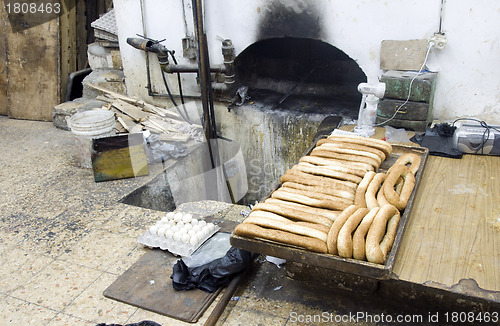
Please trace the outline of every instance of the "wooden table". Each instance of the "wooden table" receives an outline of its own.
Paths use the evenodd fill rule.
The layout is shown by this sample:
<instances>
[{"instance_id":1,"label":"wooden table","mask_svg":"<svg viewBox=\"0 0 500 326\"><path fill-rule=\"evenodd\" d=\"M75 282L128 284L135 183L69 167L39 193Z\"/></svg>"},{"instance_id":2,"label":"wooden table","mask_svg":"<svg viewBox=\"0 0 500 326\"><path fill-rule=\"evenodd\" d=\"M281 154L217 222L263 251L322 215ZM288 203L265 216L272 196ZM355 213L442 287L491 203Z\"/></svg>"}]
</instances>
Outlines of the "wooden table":
<instances>
[{"instance_id":1,"label":"wooden table","mask_svg":"<svg viewBox=\"0 0 500 326\"><path fill-rule=\"evenodd\" d=\"M500 292L500 157L473 155L464 155L463 159L454 159L430 156L426 165L419 189L416 196L411 216L399 252L393 272L401 279L416 283L437 282L449 287L464 279L474 279L482 289Z\"/></svg>"}]
</instances>

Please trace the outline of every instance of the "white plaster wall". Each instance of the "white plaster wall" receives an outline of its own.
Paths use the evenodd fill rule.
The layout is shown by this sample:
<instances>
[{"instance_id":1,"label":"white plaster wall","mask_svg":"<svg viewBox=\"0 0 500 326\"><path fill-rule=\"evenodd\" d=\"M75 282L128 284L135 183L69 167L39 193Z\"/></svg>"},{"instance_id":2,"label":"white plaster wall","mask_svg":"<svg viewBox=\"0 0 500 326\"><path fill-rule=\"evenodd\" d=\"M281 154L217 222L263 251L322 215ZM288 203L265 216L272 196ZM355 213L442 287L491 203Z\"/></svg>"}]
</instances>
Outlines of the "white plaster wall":
<instances>
[{"instance_id":1,"label":"white plaster wall","mask_svg":"<svg viewBox=\"0 0 500 326\"><path fill-rule=\"evenodd\" d=\"M435 97L434 118L448 120L466 116L484 119L488 122L500 124L500 88L500 2L493 0L463 1L446 0L444 8L443 30L448 40L448 46L443 50L431 49L428 66L432 71L440 71ZM440 0L374 0L356 1L334 0L319 0L314 2L321 7L322 21L326 22L326 31L323 41L330 43L343 51L358 63L370 80L378 78L382 72L379 68L381 40L392 40L427 39L439 28ZM239 0L205 0L205 24L210 50L210 59L213 64L222 64L219 37L232 39L237 55L257 39L257 21L268 9L270 1L260 0L249 1ZM176 51L179 63L189 63L182 56L181 39L187 35L193 35L191 0L144 0L147 36L157 39L167 39L163 44ZM114 0L124 69L129 95L134 95L147 99L145 64L145 54L127 45L125 38L144 33L141 17L140 0ZM194 75L183 74L184 92L189 95L196 95L198 90ZM151 64L153 68L153 83L156 91L164 92L155 58L151 55ZM293 10L304 10L309 2L305 0L279 0ZM177 89L175 76L169 76L169 83L172 89Z\"/></svg>"}]
</instances>

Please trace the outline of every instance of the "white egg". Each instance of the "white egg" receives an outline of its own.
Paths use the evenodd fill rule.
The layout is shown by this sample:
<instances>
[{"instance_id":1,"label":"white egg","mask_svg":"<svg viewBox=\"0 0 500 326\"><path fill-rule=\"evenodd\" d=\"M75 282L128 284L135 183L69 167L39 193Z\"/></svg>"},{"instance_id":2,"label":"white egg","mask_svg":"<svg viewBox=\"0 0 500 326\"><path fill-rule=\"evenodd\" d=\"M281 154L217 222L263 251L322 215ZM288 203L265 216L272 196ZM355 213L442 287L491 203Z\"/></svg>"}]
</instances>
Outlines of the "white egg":
<instances>
[{"instance_id":1,"label":"white egg","mask_svg":"<svg viewBox=\"0 0 500 326\"><path fill-rule=\"evenodd\" d=\"M180 213L176 213L174 216L174 221L177 222L181 221L183 217L183 214L179 212Z\"/></svg>"},{"instance_id":2,"label":"white egg","mask_svg":"<svg viewBox=\"0 0 500 326\"><path fill-rule=\"evenodd\" d=\"M197 224L198 225L193 226L193 230L197 231L196 232L200 231L203 227L201 225Z\"/></svg>"},{"instance_id":3,"label":"white egg","mask_svg":"<svg viewBox=\"0 0 500 326\"><path fill-rule=\"evenodd\" d=\"M205 233L204 232L200 230L200 231L197 232L196 235L199 239L203 239L205 237Z\"/></svg>"},{"instance_id":4,"label":"white egg","mask_svg":"<svg viewBox=\"0 0 500 326\"><path fill-rule=\"evenodd\" d=\"M189 224L184 224L184 226L183 227L188 230L191 230L193 228L192 224L188 223Z\"/></svg>"},{"instance_id":5,"label":"white egg","mask_svg":"<svg viewBox=\"0 0 500 326\"><path fill-rule=\"evenodd\" d=\"M206 222L204 220L200 220L198 224L202 226L202 227L206 225Z\"/></svg>"},{"instance_id":6,"label":"white egg","mask_svg":"<svg viewBox=\"0 0 500 326\"><path fill-rule=\"evenodd\" d=\"M162 217L161 222L164 223L168 223L169 219L167 216L163 216L165 217Z\"/></svg>"},{"instance_id":7,"label":"white egg","mask_svg":"<svg viewBox=\"0 0 500 326\"><path fill-rule=\"evenodd\" d=\"M178 233L174 233L173 236L173 240L177 242L181 240L180 239L181 235Z\"/></svg>"},{"instance_id":8,"label":"white egg","mask_svg":"<svg viewBox=\"0 0 500 326\"><path fill-rule=\"evenodd\" d=\"M189 243L190 239L189 235L185 233L185 234L182 235L181 238L182 243Z\"/></svg>"},{"instance_id":9,"label":"white egg","mask_svg":"<svg viewBox=\"0 0 500 326\"><path fill-rule=\"evenodd\" d=\"M191 230L189 230L187 234L191 237L195 236L196 234L196 230L195 232L192 228Z\"/></svg>"},{"instance_id":10,"label":"white egg","mask_svg":"<svg viewBox=\"0 0 500 326\"><path fill-rule=\"evenodd\" d=\"M187 234L187 229L186 229L183 227L182 227L176 232L182 235L183 234Z\"/></svg>"},{"instance_id":11,"label":"white egg","mask_svg":"<svg viewBox=\"0 0 500 326\"><path fill-rule=\"evenodd\" d=\"M191 221L191 223L193 226L198 224L200 222L196 219L194 217Z\"/></svg>"},{"instance_id":12,"label":"white egg","mask_svg":"<svg viewBox=\"0 0 500 326\"><path fill-rule=\"evenodd\" d=\"M199 240L199 238L195 235L196 236L192 236L190 239L190 243L192 246L196 246L198 244Z\"/></svg>"},{"instance_id":13,"label":"white egg","mask_svg":"<svg viewBox=\"0 0 500 326\"><path fill-rule=\"evenodd\" d=\"M179 226L175 225L174 224L171 228L172 232L175 233L180 229Z\"/></svg>"},{"instance_id":14,"label":"white egg","mask_svg":"<svg viewBox=\"0 0 500 326\"><path fill-rule=\"evenodd\" d=\"M172 230L166 230L164 234L164 237L168 239L173 237L173 233Z\"/></svg>"},{"instance_id":15,"label":"white egg","mask_svg":"<svg viewBox=\"0 0 500 326\"><path fill-rule=\"evenodd\" d=\"M176 224L177 223L173 220L169 220L168 224L172 226Z\"/></svg>"},{"instance_id":16,"label":"white egg","mask_svg":"<svg viewBox=\"0 0 500 326\"><path fill-rule=\"evenodd\" d=\"M166 229L164 227L160 227L157 232L157 235L161 237L162 236L164 236Z\"/></svg>"},{"instance_id":17,"label":"white egg","mask_svg":"<svg viewBox=\"0 0 500 326\"><path fill-rule=\"evenodd\" d=\"M151 234L156 235L158 230L158 226L154 225L152 226L151 226L149 230Z\"/></svg>"},{"instance_id":18,"label":"white egg","mask_svg":"<svg viewBox=\"0 0 500 326\"><path fill-rule=\"evenodd\" d=\"M208 223L207 226L209 227L209 231L211 231L215 230L215 225L212 223Z\"/></svg>"},{"instance_id":19,"label":"white egg","mask_svg":"<svg viewBox=\"0 0 500 326\"><path fill-rule=\"evenodd\" d=\"M182 227L184 226L184 222L180 221L176 223L177 226Z\"/></svg>"},{"instance_id":20,"label":"white egg","mask_svg":"<svg viewBox=\"0 0 500 326\"><path fill-rule=\"evenodd\" d=\"M163 223L162 227L168 230L169 229L171 229L172 225L168 223L164 224Z\"/></svg>"},{"instance_id":21,"label":"white egg","mask_svg":"<svg viewBox=\"0 0 500 326\"><path fill-rule=\"evenodd\" d=\"M166 215L166 216L168 220L173 220L175 215L175 213L173 212L168 212Z\"/></svg>"},{"instance_id":22,"label":"white egg","mask_svg":"<svg viewBox=\"0 0 500 326\"><path fill-rule=\"evenodd\" d=\"M190 223L193 218L191 214L185 214L183 217L183 222L186 223Z\"/></svg>"}]
</instances>

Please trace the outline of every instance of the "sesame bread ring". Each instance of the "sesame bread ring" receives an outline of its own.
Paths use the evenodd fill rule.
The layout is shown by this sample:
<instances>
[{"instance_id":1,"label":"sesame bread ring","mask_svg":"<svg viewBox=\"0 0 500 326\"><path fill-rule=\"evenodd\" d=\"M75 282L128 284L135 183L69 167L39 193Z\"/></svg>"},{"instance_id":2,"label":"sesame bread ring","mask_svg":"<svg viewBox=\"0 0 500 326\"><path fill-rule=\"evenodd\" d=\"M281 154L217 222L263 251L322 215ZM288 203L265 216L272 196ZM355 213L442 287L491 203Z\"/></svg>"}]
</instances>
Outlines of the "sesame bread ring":
<instances>
[{"instance_id":1,"label":"sesame bread ring","mask_svg":"<svg viewBox=\"0 0 500 326\"><path fill-rule=\"evenodd\" d=\"M321 139L317 142L317 146L328 143L333 145L339 148L356 150L369 152L379 156L382 161L386 160L386 156L384 152L376 148L364 145L350 143L342 142L342 141L329 138L323 138L325 139Z\"/></svg>"},{"instance_id":2,"label":"sesame bread ring","mask_svg":"<svg viewBox=\"0 0 500 326\"><path fill-rule=\"evenodd\" d=\"M311 197L308 192L299 193L290 191L283 188L280 188L272 193L271 197L288 201L292 201L311 206L321 208L325 208L335 210L342 210L349 206L349 204L340 200L340 198L334 200L326 199L320 199Z\"/></svg>"},{"instance_id":3,"label":"sesame bread ring","mask_svg":"<svg viewBox=\"0 0 500 326\"><path fill-rule=\"evenodd\" d=\"M332 225L328 234L327 241L327 245L328 253L334 255L338 254L337 244L338 236L340 230L350 216L356 212L360 207L355 205L351 205L343 211L337 218Z\"/></svg>"},{"instance_id":4,"label":"sesame bread ring","mask_svg":"<svg viewBox=\"0 0 500 326\"><path fill-rule=\"evenodd\" d=\"M329 143L325 143L316 147L317 149L326 150L338 153L356 155L368 157L372 158L378 162L378 164L381 164L382 160L381 160L380 156L377 155L363 150L359 150L352 148L348 145L346 147L348 148L340 148L335 144Z\"/></svg>"},{"instance_id":5,"label":"sesame bread ring","mask_svg":"<svg viewBox=\"0 0 500 326\"><path fill-rule=\"evenodd\" d=\"M365 197L367 208L370 210L374 208L375 207L379 207L376 196L382 183L386 177L386 173L377 173L369 185L366 191Z\"/></svg>"},{"instance_id":6,"label":"sesame bread ring","mask_svg":"<svg viewBox=\"0 0 500 326\"><path fill-rule=\"evenodd\" d=\"M403 210L406 206L413 190L415 186L415 177L408 167L404 165L397 165L389 172L383 185L384 190L384 195L388 202L393 205L400 210ZM396 183L401 176L404 180L403 187L399 195L394 188Z\"/></svg>"},{"instance_id":7,"label":"sesame bread ring","mask_svg":"<svg viewBox=\"0 0 500 326\"><path fill-rule=\"evenodd\" d=\"M400 218L400 214L397 208L392 205L383 205L378 212L373 221L366 238L366 257L369 262L380 264L384 264L388 253L392 247Z\"/></svg>"},{"instance_id":8,"label":"sesame bread ring","mask_svg":"<svg viewBox=\"0 0 500 326\"><path fill-rule=\"evenodd\" d=\"M365 208L360 208L354 213L349 217L340 230L338 236L337 243L338 255L345 258L352 258L353 254L353 239L352 235L358 226L361 221L370 211Z\"/></svg>"},{"instance_id":9,"label":"sesame bread ring","mask_svg":"<svg viewBox=\"0 0 500 326\"><path fill-rule=\"evenodd\" d=\"M300 171L296 169L292 168L287 171L280 179L280 183L284 183L288 181L300 183L305 185L329 187L333 190L343 190L352 192L354 195L357 185L354 183L345 181L321 176L314 175Z\"/></svg>"},{"instance_id":10,"label":"sesame bread ring","mask_svg":"<svg viewBox=\"0 0 500 326\"><path fill-rule=\"evenodd\" d=\"M329 218L308 212L302 211L299 209L282 205L276 204L267 203L259 203L253 207L253 211L261 210L277 214L294 220L307 222L321 224L330 227L333 222Z\"/></svg>"},{"instance_id":11,"label":"sesame bread ring","mask_svg":"<svg viewBox=\"0 0 500 326\"><path fill-rule=\"evenodd\" d=\"M369 164L364 163L348 162L341 160L329 159L320 157L310 156L305 156L301 158L300 157L299 162L309 163L311 164L323 166L345 167L351 169L353 174L363 177L367 171L373 171L373 167Z\"/></svg>"},{"instance_id":12,"label":"sesame bread ring","mask_svg":"<svg viewBox=\"0 0 500 326\"><path fill-rule=\"evenodd\" d=\"M421 163L421 159L417 154L411 153L407 153L400 156L393 165L388 171L389 172L396 166L402 165L405 166L409 164L410 164L410 168L409 166L410 171L414 174L416 174L419 168Z\"/></svg>"},{"instance_id":13,"label":"sesame bread ring","mask_svg":"<svg viewBox=\"0 0 500 326\"><path fill-rule=\"evenodd\" d=\"M256 211L251 213L244 221L243 223L249 223L257 225L263 227L275 229L289 232L318 239L326 242L327 233L326 233L315 228L302 225L289 221L288 222L286 218L280 219L276 217L280 217L275 214L267 212L260 211Z\"/></svg>"},{"instance_id":14,"label":"sesame bread ring","mask_svg":"<svg viewBox=\"0 0 500 326\"><path fill-rule=\"evenodd\" d=\"M376 173L372 171L368 171L365 175L363 179L356 190L355 199L354 204L359 206L362 207L367 207L366 205L365 194L369 185L376 174Z\"/></svg>"},{"instance_id":15,"label":"sesame bread ring","mask_svg":"<svg viewBox=\"0 0 500 326\"><path fill-rule=\"evenodd\" d=\"M375 206L370 212L366 214L358 226L353 236L353 258L360 260L366 260L366 235L374 219L380 208Z\"/></svg>"},{"instance_id":16,"label":"sesame bread ring","mask_svg":"<svg viewBox=\"0 0 500 326\"><path fill-rule=\"evenodd\" d=\"M291 208L299 210L303 212L314 214L320 217L325 217L332 221L332 222L339 216L342 211L340 210L334 210L318 208L305 205L289 201L286 201L274 198L267 198L264 203L274 204L282 206L286 208Z\"/></svg>"},{"instance_id":17,"label":"sesame bread ring","mask_svg":"<svg viewBox=\"0 0 500 326\"><path fill-rule=\"evenodd\" d=\"M295 189L308 191L312 192L316 192L322 194L330 195L347 199L352 200L354 200L354 194L351 192L353 191L337 190L326 187L318 186L314 186L304 185L299 183L293 182L286 182L282 184L282 187L294 188Z\"/></svg>"},{"instance_id":18,"label":"sesame bread ring","mask_svg":"<svg viewBox=\"0 0 500 326\"><path fill-rule=\"evenodd\" d=\"M248 223L240 223L235 228L234 232L237 235L249 238L257 238L264 239L299 247L315 252L322 253L327 253L327 247L325 242L318 239L299 235L290 232L273 229L264 228L254 224Z\"/></svg>"},{"instance_id":19,"label":"sesame bread ring","mask_svg":"<svg viewBox=\"0 0 500 326\"><path fill-rule=\"evenodd\" d=\"M362 181L362 177L353 174L347 169L342 169L343 171L336 170L326 166L317 166L307 163L301 163L295 164L294 168L298 170L303 172L337 179L342 180L349 181L358 184Z\"/></svg>"},{"instance_id":20,"label":"sesame bread ring","mask_svg":"<svg viewBox=\"0 0 500 326\"><path fill-rule=\"evenodd\" d=\"M372 166L373 170L377 170L380 165L378 161L370 157L363 156L350 154L344 154L327 150L320 148L321 146L312 150L310 155L313 156L320 157L329 158L347 161L352 162L359 162L368 164Z\"/></svg>"},{"instance_id":21,"label":"sesame bread ring","mask_svg":"<svg viewBox=\"0 0 500 326\"><path fill-rule=\"evenodd\" d=\"M344 135L337 134L335 135L331 135L327 138L341 141L349 143L358 144L373 147L383 151L388 158L392 152L392 145L386 141L372 138L368 138L360 136L352 135Z\"/></svg>"}]
</instances>

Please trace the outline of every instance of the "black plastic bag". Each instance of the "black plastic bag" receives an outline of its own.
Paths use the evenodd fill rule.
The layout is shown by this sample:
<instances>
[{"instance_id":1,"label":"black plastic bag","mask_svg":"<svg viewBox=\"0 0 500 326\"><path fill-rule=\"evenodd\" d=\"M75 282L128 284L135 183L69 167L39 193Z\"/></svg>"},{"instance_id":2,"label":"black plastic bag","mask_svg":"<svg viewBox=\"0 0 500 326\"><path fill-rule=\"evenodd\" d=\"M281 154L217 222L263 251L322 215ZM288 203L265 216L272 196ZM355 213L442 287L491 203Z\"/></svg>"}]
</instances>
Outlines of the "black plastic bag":
<instances>
[{"instance_id":1,"label":"black plastic bag","mask_svg":"<svg viewBox=\"0 0 500 326\"><path fill-rule=\"evenodd\" d=\"M173 268L173 273L171 277L173 284L173 288L178 291L190 290L196 288L200 289L206 292L211 293L215 292L219 287L227 285L230 281L232 276L246 269L250 264L253 257L252 253L239 249L231 247L223 257L201 266L190 268L180 259L176 263Z\"/></svg>"}]
</instances>

